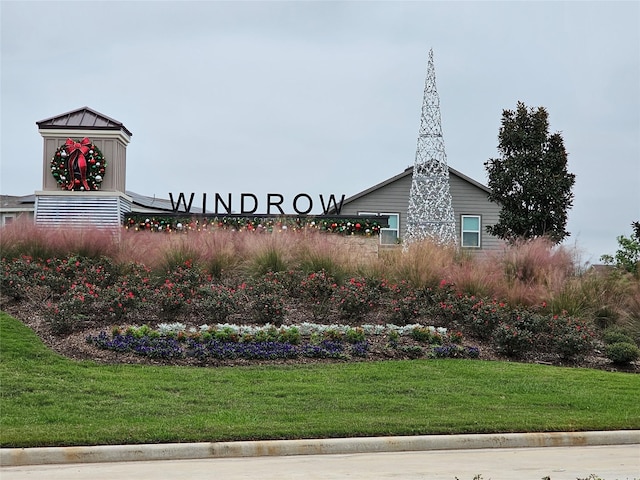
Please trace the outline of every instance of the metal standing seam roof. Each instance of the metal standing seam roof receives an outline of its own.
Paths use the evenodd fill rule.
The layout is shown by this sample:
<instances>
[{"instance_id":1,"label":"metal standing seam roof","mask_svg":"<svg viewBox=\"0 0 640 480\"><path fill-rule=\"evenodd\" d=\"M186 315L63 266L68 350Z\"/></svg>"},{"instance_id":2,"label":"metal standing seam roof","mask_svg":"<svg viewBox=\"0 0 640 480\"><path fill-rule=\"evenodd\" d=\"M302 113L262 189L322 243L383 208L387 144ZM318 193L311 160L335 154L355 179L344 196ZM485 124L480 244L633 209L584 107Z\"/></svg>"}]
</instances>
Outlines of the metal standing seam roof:
<instances>
[{"instance_id":1,"label":"metal standing seam roof","mask_svg":"<svg viewBox=\"0 0 640 480\"><path fill-rule=\"evenodd\" d=\"M57 115L53 117L36 122L39 129L75 129L79 128L91 130L123 130L127 135L132 136L132 133L120 122L94 110L86 106L81 108Z\"/></svg>"}]
</instances>

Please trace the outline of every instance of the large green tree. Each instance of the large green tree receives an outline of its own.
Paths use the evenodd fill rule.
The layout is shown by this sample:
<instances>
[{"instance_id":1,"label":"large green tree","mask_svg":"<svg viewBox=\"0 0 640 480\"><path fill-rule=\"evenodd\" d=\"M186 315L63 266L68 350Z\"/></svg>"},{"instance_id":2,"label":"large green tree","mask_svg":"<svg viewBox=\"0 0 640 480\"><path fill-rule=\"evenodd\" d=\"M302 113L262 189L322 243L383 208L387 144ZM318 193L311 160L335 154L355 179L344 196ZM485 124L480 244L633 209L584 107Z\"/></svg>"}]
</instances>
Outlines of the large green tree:
<instances>
[{"instance_id":1,"label":"large green tree","mask_svg":"<svg viewBox=\"0 0 640 480\"><path fill-rule=\"evenodd\" d=\"M485 165L488 175L488 185L491 190L489 198L502 206L499 221L494 225L486 228L489 233L511 242L521 239L530 239L540 237L547 237L557 244L570 234L566 231L567 213L573 202L572 188L575 182L575 176L567 171L567 155L561 133L549 134L548 112L543 107L527 108L524 103L518 102L516 111L503 110L498 149L501 157L488 160Z\"/></svg>"},{"instance_id":2,"label":"large green tree","mask_svg":"<svg viewBox=\"0 0 640 480\"><path fill-rule=\"evenodd\" d=\"M619 248L614 257L610 255L602 255L601 260L608 264L612 264L637 276L640 276L640 221L636 221L631 224L634 233L629 237L622 235L617 237Z\"/></svg>"}]
</instances>

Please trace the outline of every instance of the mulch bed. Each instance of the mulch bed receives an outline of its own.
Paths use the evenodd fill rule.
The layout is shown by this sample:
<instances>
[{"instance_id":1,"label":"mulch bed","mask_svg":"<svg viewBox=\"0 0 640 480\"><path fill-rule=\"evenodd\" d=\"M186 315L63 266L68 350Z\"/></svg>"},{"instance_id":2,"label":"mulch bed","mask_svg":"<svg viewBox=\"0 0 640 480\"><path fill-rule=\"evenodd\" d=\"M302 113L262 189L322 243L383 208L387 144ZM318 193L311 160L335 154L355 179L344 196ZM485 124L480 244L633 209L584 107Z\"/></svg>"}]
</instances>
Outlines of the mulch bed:
<instances>
[{"instance_id":1,"label":"mulch bed","mask_svg":"<svg viewBox=\"0 0 640 480\"><path fill-rule=\"evenodd\" d=\"M390 348L385 335L368 335L369 351L365 358L353 357L348 360L300 357L296 359L266 360L254 360L242 359L224 360L210 359L203 361L193 358L171 359L166 360L149 358L131 353L121 353L100 349L86 342L86 337L105 331L110 334L113 325L94 325L88 324L70 334L64 335L56 335L52 333L41 311L30 303L5 302L0 305L2 310L21 321L35 332L49 348L65 357L75 360L89 360L104 364L172 365L208 367L262 365L288 365L349 362L402 360L411 358L403 348ZM479 347L481 360L506 361L514 361L580 368L587 368L634 373L640 373L640 362L635 362L627 367L616 366L607 359L602 352L597 351L593 354L576 361L564 362L558 357L533 353L516 360L505 357L494 351L488 343L466 338L465 345ZM284 323L286 325L294 325L305 322L326 323L345 323L335 319L327 319L323 322L310 317L303 309L290 309ZM169 322L179 322L196 327L204 323L214 324L203 319L174 318ZM152 327L169 320L147 318L143 321L129 321L129 324L147 324ZM386 324L385 319L372 314L360 322L371 324ZM408 347L422 344L412 339L402 336L397 345ZM413 322L431 326L428 319L418 318ZM229 323L246 324L235 319L229 319Z\"/></svg>"}]
</instances>

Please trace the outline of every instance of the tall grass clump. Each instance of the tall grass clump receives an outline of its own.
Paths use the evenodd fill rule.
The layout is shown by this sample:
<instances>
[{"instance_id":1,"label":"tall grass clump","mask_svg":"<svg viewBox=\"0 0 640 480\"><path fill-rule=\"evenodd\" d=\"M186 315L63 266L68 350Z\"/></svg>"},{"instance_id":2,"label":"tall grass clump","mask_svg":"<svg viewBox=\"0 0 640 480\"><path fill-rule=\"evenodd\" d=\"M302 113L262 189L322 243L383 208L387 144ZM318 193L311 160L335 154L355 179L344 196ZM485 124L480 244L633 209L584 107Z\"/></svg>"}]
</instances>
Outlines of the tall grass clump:
<instances>
[{"instance_id":1,"label":"tall grass clump","mask_svg":"<svg viewBox=\"0 0 640 480\"><path fill-rule=\"evenodd\" d=\"M78 228L74 227L60 228L37 226L31 221L15 221L0 230L0 256L7 258L17 258L23 255L42 260L50 258L61 258L73 255L96 259L102 257L112 257L117 253L120 230L112 230L101 228Z\"/></svg>"},{"instance_id":2,"label":"tall grass clump","mask_svg":"<svg viewBox=\"0 0 640 480\"><path fill-rule=\"evenodd\" d=\"M221 230L198 235L197 241L201 252L201 260L204 271L216 279L221 279L227 276L231 276L238 271L241 261L241 252L234 237L237 237L237 232L232 232Z\"/></svg>"},{"instance_id":3,"label":"tall grass clump","mask_svg":"<svg viewBox=\"0 0 640 480\"><path fill-rule=\"evenodd\" d=\"M279 272L286 271L291 263L292 257L292 252L295 246L295 242L294 235L290 235L285 233L279 234L247 233L245 236L245 243L244 248L247 252L246 259L243 263L244 270L248 275L255 276L259 276L264 275L270 272L274 273Z\"/></svg>"},{"instance_id":4,"label":"tall grass clump","mask_svg":"<svg viewBox=\"0 0 640 480\"><path fill-rule=\"evenodd\" d=\"M438 286L447 275L455 261L457 253L454 247L443 246L427 240L412 243L403 251L398 249L388 253L383 260L390 279L398 281L404 280L416 288L432 288Z\"/></svg>"},{"instance_id":5,"label":"tall grass clump","mask_svg":"<svg viewBox=\"0 0 640 480\"><path fill-rule=\"evenodd\" d=\"M300 240L297 244L295 251L295 257L294 261L297 266L303 273L308 274L319 272L324 272L340 283L351 273L355 270L353 260L348 255L345 249L336 244L335 237L330 237L316 232L301 236Z\"/></svg>"},{"instance_id":6,"label":"tall grass clump","mask_svg":"<svg viewBox=\"0 0 640 480\"><path fill-rule=\"evenodd\" d=\"M445 280L455 288L460 293L472 296L491 298L501 291L503 282L503 274L499 263L488 257L470 254L459 255L458 261L450 265L447 269Z\"/></svg>"},{"instance_id":7,"label":"tall grass clump","mask_svg":"<svg viewBox=\"0 0 640 480\"><path fill-rule=\"evenodd\" d=\"M200 265L201 256L198 250L188 243L188 238L180 238L179 241L170 243L167 248L163 253L163 258L161 264L162 271L172 271L186 264L195 265Z\"/></svg>"},{"instance_id":8,"label":"tall grass clump","mask_svg":"<svg viewBox=\"0 0 640 480\"><path fill-rule=\"evenodd\" d=\"M179 265L189 259L196 262L205 272L218 279L236 274L241 264L247 260L248 253L247 243L252 234L247 235L229 230L215 230L213 231L193 231L186 234L174 234L147 232L127 232L123 234L118 254L117 261L123 263L141 263L156 271L164 271L175 265Z\"/></svg>"},{"instance_id":9,"label":"tall grass clump","mask_svg":"<svg viewBox=\"0 0 640 480\"><path fill-rule=\"evenodd\" d=\"M575 274L576 268L574 256L570 250L560 246L556 246L545 237L531 240L518 242L506 248L497 260L501 264L504 275L504 281L498 294L514 305L533 305L546 301L550 293L561 289L567 280Z\"/></svg>"}]
</instances>

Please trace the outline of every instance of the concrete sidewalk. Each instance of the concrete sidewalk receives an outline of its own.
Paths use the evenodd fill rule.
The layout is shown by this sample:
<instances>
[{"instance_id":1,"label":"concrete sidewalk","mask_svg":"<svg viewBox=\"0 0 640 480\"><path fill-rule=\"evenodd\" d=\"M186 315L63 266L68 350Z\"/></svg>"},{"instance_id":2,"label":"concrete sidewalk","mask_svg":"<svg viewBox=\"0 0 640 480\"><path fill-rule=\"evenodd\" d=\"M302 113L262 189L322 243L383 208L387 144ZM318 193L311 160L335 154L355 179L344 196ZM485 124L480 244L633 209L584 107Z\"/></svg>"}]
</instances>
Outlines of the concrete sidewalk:
<instances>
[{"instance_id":1,"label":"concrete sidewalk","mask_svg":"<svg viewBox=\"0 0 640 480\"><path fill-rule=\"evenodd\" d=\"M97 463L172 460L217 459L221 458L310 455L337 455L450 450L472 450L481 449L554 447L625 445L640 445L640 430L618 431L491 434L475 435L436 435L385 437L359 437L353 438L290 440L167 444L64 447L53 447L14 449L0 448L0 466L4 467L82 463Z\"/></svg>"}]
</instances>

